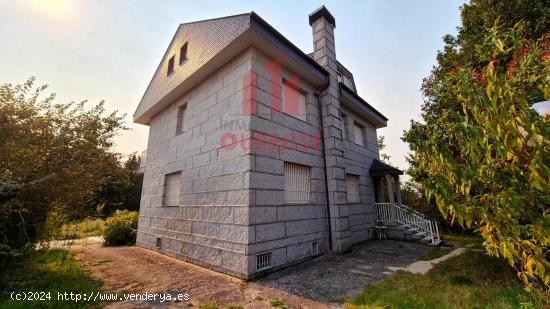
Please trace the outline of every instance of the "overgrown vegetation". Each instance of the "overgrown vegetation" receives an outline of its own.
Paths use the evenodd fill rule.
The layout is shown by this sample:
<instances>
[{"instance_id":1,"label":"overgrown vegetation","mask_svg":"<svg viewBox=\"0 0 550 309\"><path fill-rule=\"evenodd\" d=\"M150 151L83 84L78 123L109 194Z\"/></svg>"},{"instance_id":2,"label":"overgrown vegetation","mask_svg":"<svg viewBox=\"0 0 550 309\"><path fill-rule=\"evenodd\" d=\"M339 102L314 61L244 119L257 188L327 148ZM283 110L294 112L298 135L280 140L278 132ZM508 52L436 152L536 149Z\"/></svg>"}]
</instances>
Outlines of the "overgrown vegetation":
<instances>
[{"instance_id":1,"label":"overgrown vegetation","mask_svg":"<svg viewBox=\"0 0 550 309\"><path fill-rule=\"evenodd\" d=\"M120 211L107 219L105 223L104 235L105 245L107 246L126 245L130 245L134 244L136 240L138 219L138 212L132 212L125 210Z\"/></svg>"},{"instance_id":2,"label":"overgrown vegetation","mask_svg":"<svg viewBox=\"0 0 550 309\"><path fill-rule=\"evenodd\" d=\"M35 86L34 77L22 85L0 84L0 266L0 273L7 269L9 264L24 257L20 255L32 252L33 244L39 240L93 236L100 235L103 229L102 219L120 209L138 210L142 179L137 155L133 154L127 158L113 151L114 139L120 131L125 129L122 116L116 112L107 113L102 102L91 106L86 102L62 104L55 103L55 94L45 95L46 86Z\"/></svg>"},{"instance_id":3,"label":"overgrown vegetation","mask_svg":"<svg viewBox=\"0 0 550 309\"><path fill-rule=\"evenodd\" d=\"M368 286L347 308L486 308L544 308L543 298L529 294L524 289L514 270L503 261L478 252L468 252L463 255L452 258L436 266L425 275L413 274L404 271L400 271L377 284Z\"/></svg>"},{"instance_id":4,"label":"overgrown vegetation","mask_svg":"<svg viewBox=\"0 0 550 309\"><path fill-rule=\"evenodd\" d=\"M85 301L76 302L73 300L59 301L57 292L71 292L84 294L97 293L100 291L100 283L92 279L81 267L78 261L76 261L73 254L64 250L57 249L53 250L38 251L28 256L15 267L10 268L0 276L0 308L90 308L99 307L100 303L92 301L89 302ZM42 300L21 300L19 301L11 300L10 295L12 291L25 292L30 292L34 291L45 292L44 294L38 295Z\"/></svg>"},{"instance_id":5,"label":"overgrown vegetation","mask_svg":"<svg viewBox=\"0 0 550 309\"><path fill-rule=\"evenodd\" d=\"M58 237L54 237L54 239L78 239L86 237L98 236L102 236L104 231L105 225L105 220L98 218L87 218L82 221L65 224L60 229Z\"/></svg>"},{"instance_id":6,"label":"overgrown vegetation","mask_svg":"<svg viewBox=\"0 0 550 309\"><path fill-rule=\"evenodd\" d=\"M462 7L462 24L457 37L445 36L445 49L438 54L438 64L423 84L425 102L422 115L424 123L414 122L404 138L412 150L410 176L421 184L431 205L436 204L442 214L458 225L478 230L484 239L484 247L490 255L504 258L516 269L519 276L529 287L537 287L548 291L550 282L548 251L550 244L550 145L550 117L540 116L532 107L534 103L550 99L550 8L547 1L504 1L474 0Z\"/></svg>"}]
</instances>

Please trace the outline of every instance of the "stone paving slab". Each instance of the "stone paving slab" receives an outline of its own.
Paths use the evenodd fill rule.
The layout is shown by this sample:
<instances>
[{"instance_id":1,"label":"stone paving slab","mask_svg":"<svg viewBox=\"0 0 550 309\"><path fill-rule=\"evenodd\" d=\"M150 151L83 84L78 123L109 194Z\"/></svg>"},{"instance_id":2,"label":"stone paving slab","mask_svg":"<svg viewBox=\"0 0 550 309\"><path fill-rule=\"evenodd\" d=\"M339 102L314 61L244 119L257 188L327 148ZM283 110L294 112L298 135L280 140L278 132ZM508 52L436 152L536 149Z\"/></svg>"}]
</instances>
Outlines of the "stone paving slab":
<instances>
[{"instance_id":1,"label":"stone paving slab","mask_svg":"<svg viewBox=\"0 0 550 309\"><path fill-rule=\"evenodd\" d=\"M386 240L381 241L370 241L353 247L352 252L341 255L326 255L288 268L255 280L255 283L325 303L341 302L352 298L362 291L365 285L377 282L391 274L394 267L403 268L416 261L425 254L431 247L423 244Z\"/></svg>"}]
</instances>

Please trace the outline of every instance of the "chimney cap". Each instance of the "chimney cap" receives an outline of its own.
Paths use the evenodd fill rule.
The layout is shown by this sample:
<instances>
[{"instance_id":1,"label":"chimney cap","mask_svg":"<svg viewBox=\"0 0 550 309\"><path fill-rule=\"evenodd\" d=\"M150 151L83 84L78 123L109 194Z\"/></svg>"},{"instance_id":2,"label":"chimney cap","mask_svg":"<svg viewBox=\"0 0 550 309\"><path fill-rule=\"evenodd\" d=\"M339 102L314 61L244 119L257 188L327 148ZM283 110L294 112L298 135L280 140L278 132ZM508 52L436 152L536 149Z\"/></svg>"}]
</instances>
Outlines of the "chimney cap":
<instances>
[{"instance_id":1,"label":"chimney cap","mask_svg":"<svg viewBox=\"0 0 550 309\"><path fill-rule=\"evenodd\" d=\"M333 16L329 11L323 4L322 6L313 12L309 15L309 22L310 26L318 19L324 17L335 29L336 25L335 23L335 19Z\"/></svg>"}]
</instances>

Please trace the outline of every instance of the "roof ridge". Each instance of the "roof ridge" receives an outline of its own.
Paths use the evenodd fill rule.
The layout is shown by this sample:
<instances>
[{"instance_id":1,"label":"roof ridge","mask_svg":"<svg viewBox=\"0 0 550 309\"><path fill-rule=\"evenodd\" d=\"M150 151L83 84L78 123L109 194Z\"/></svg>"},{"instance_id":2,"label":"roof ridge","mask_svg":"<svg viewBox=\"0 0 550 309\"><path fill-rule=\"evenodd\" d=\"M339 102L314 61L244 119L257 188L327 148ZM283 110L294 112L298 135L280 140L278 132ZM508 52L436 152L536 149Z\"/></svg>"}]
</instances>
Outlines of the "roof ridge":
<instances>
[{"instance_id":1,"label":"roof ridge","mask_svg":"<svg viewBox=\"0 0 550 309\"><path fill-rule=\"evenodd\" d=\"M196 21L188 22L184 23L180 23L180 25L186 25L198 23L223 19L235 17L241 16L250 15L255 12L252 11L250 12L237 14L214 18L205 19Z\"/></svg>"}]
</instances>

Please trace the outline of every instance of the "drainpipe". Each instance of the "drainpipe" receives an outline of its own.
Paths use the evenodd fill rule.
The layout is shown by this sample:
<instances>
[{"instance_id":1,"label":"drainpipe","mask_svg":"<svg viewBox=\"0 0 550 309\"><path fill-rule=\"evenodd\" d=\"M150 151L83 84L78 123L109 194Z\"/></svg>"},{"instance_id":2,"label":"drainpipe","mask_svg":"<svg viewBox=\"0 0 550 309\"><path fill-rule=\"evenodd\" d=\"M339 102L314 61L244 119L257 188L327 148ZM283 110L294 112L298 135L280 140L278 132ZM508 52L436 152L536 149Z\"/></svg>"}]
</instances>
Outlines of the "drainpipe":
<instances>
[{"instance_id":1,"label":"drainpipe","mask_svg":"<svg viewBox=\"0 0 550 309\"><path fill-rule=\"evenodd\" d=\"M333 251L332 237L331 222L331 216L329 198L329 193L327 164L325 147L324 134L324 128L322 108L320 100L320 93L329 87L329 83L315 92L315 96L317 99L317 103L319 115L320 136L321 144L322 158L323 158L325 190L326 198L326 202L328 221L329 246L330 253Z\"/></svg>"}]
</instances>

